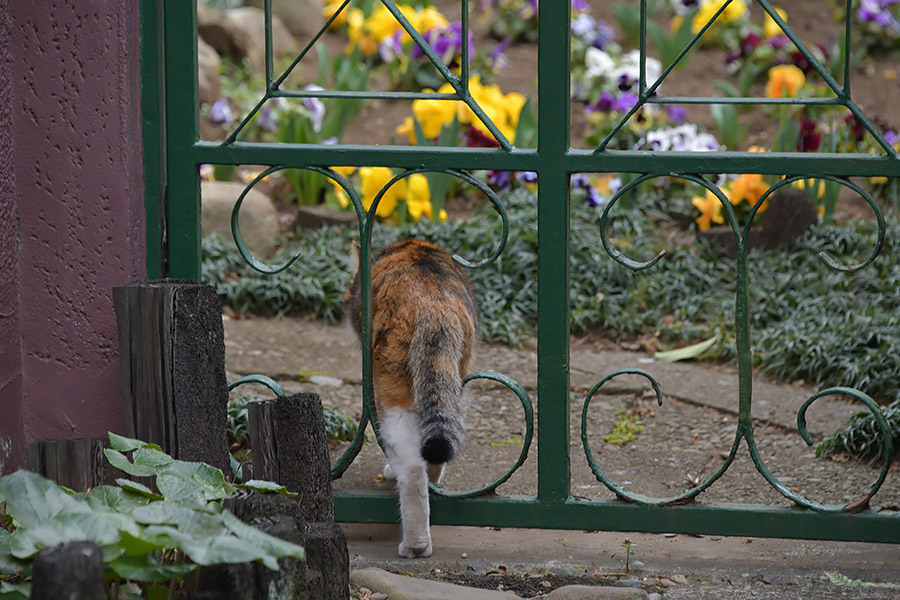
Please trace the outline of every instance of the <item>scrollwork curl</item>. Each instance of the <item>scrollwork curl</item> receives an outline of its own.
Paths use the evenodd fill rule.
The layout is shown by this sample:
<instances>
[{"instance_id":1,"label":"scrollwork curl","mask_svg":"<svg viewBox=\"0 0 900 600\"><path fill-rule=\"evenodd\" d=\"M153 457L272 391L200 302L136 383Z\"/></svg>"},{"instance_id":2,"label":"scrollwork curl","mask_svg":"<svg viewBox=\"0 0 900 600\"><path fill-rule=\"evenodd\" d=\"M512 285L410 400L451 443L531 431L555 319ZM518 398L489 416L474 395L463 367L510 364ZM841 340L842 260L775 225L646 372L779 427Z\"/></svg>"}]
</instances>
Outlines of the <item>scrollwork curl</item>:
<instances>
[{"instance_id":1,"label":"scrollwork curl","mask_svg":"<svg viewBox=\"0 0 900 600\"><path fill-rule=\"evenodd\" d=\"M522 405L526 424L526 429L519 457L510 470L495 480L478 489L456 492L447 490L441 484L429 484L431 491L437 495L449 497L462 498L474 497L491 493L500 485L507 481L515 471L519 469L526 459L533 438L534 418L533 406L529 395L520 384L513 379L503 374L492 371L483 371L467 375L463 381L463 386L474 379L488 379L502 384L515 393Z\"/></svg>"},{"instance_id":2,"label":"scrollwork curl","mask_svg":"<svg viewBox=\"0 0 900 600\"><path fill-rule=\"evenodd\" d=\"M662 407L662 394L660 386L656 379L649 373L643 370L635 368L625 368L609 373L597 382L588 393L585 399L582 411L581 424L581 438L587 462L595 477L621 500L642 505L655 505L659 506L684 504L689 502L719 479L734 460L742 434L739 428L730 452L728 456L718 470L701 483L677 496L669 498L656 498L636 493L614 481L604 473L597 464L590 447L587 428L587 416L591 400L598 390L607 382L620 375L636 375L646 378L650 383L656 395L658 403Z\"/></svg>"},{"instance_id":3,"label":"scrollwork curl","mask_svg":"<svg viewBox=\"0 0 900 600\"><path fill-rule=\"evenodd\" d=\"M239 219L239 211L246 196L257 183L273 173L290 168L283 166L272 166L257 175L245 188L236 202L232 211L231 222L232 233L239 252L246 262L257 271L268 274L276 274L285 270L300 258L301 254L297 253L283 264L276 266L269 265L257 259L246 245L240 230ZM335 181L347 194L356 211L358 220L363 223L366 214L356 189L344 176L328 168L309 166L302 169L316 172Z\"/></svg>"},{"instance_id":4,"label":"scrollwork curl","mask_svg":"<svg viewBox=\"0 0 900 600\"><path fill-rule=\"evenodd\" d=\"M878 238L871 255L862 263L855 265L842 265L828 253L822 250L817 256L832 270L844 272L853 272L861 270L873 262L882 249L886 230L883 215L875 202L865 190L853 182L847 179L828 175L814 177L816 179L832 181L850 189L860 195L869 205L875 214L878 225ZM757 201L751 208L743 233L745 240L749 234L750 227L761 206L779 189L798 181L810 180L809 176L795 175L786 178L772 185Z\"/></svg>"},{"instance_id":5,"label":"scrollwork curl","mask_svg":"<svg viewBox=\"0 0 900 600\"><path fill-rule=\"evenodd\" d=\"M508 240L509 230L508 218L506 212L492 188L465 171L453 169L443 169L437 170L420 167L418 168L408 169L394 176L378 193L373 200L368 212L364 232L365 243L368 244L371 239L372 225L375 221L374 217L378 206L386 191L399 181L415 174L427 173L431 172L449 175L462 180L477 188L486 196L501 219L502 229L501 240L495 252L488 258L478 262L472 262L456 254L452 255L455 262L468 269L477 269L485 267L493 263L503 251Z\"/></svg>"},{"instance_id":6,"label":"scrollwork curl","mask_svg":"<svg viewBox=\"0 0 900 600\"><path fill-rule=\"evenodd\" d=\"M623 186L609 201L604 208L600 220L600 231L602 245L609 256L619 264L633 271L639 271L647 269L653 266L666 255L666 251L662 250L654 257L646 261L637 261L626 256L611 244L607 232L607 223L611 209L624 195L637 186L647 181L660 177L676 177L696 183L713 193L722 204L729 223L740 248L742 241L733 207L724 194L716 185L697 175L678 173L647 173Z\"/></svg>"},{"instance_id":7,"label":"scrollwork curl","mask_svg":"<svg viewBox=\"0 0 900 600\"><path fill-rule=\"evenodd\" d=\"M797 421L798 431L807 445L811 446L814 442L807 429L806 422L806 414L808 409L817 399L831 395L849 396L863 403L873 414L881 435L883 464L879 477L872 485L868 493L860 500L844 505L828 505L811 500L781 483L778 479L766 466L760 456L751 435L747 437L752 458L758 470L772 487L799 506L822 512L858 512L867 508L871 500L881 487L890 469L893 452L893 442L890 429L878 405L870 396L853 388L841 387L834 387L820 391L805 401L798 411Z\"/></svg>"}]
</instances>

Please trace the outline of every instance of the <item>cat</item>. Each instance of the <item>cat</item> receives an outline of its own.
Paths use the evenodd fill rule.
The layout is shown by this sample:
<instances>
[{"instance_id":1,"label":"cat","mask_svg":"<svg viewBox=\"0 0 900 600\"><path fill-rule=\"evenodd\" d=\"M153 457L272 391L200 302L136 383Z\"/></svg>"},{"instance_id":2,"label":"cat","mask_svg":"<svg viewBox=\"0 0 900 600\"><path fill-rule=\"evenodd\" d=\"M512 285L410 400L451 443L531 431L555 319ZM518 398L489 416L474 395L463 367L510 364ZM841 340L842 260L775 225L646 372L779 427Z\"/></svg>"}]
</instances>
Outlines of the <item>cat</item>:
<instances>
[{"instance_id":1,"label":"cat","mask_svg":"<svg viewBox=\"0 0 900 600\"><path fill-rule=\"evenodd\" d=\"M459 453L465 437L463 379L473 359L478 324L476 305L471 285L463 268L445 251L432 243L411 239L388 246L379 253L371 264L372 329L374 402L387 462L384 475L396 477L399 494L402 534L398 555L405 558L426 557L432 555L428 482L439 483L446 463ZM361 279L359 269L345 295L346 311L356 332L361 335ZM358 246L355 253L359 263Z\"/></svg>"}]
</instances>

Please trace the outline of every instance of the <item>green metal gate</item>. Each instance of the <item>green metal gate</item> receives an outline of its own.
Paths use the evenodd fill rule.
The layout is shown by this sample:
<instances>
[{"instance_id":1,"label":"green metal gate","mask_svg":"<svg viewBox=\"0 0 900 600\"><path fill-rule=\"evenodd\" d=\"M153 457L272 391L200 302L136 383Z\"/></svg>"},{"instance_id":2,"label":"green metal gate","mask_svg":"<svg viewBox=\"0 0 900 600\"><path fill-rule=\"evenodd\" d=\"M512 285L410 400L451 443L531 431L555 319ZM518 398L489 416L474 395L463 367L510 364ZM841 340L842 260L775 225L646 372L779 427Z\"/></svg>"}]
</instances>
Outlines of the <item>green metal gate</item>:
<instances>
[{"instance_id":1,"label":"green metal gate","mask_svg":"<svg viewBox=\"0 0 900 600\"><path fill-rule=\"evenodd\" d=\"M538 395L540 406L536 437L538 489L534 497L499 497L489 493L496 485L468 494L451 494L436 488L432 495L432 523L442 524L764 536L818 539L900 542L900 514L868 509L868 500L879 488L890 466L890 435L884 446L884 467L868 495L854 506L821 505L784 485L766 468L756 448L751 413L751 336L748 301L747 240L749 227L742 229L722 191L701 176L720 173L788 175L757 202L754 213L775 189L807 176L834 181L859 193L877 212L881 237L870 258L852 270L866 267L878 252L885 231L882 216L866 192L847 179L852 176L900 177L900 156L850 98L850 65L845 65L844 84L838 83L777 14L768 0L756 1L785 32L835 94L834 99L760 98L677 98L657 96L655 92L674 64L656 81L646 80L646 0L641 0L640 98L621 125L645 103L830 104L846 106L885 150L882 154L706 153L606 150L609 137L593 151L570 148L569 1L543 1L540 11L538 83L539 124L537 150L515 148L499 134L469 94L465 59L461 78L453 74L427 49L430 58L456 91L443 97L466 102L502 142L500 149L435 147L296 145L241 142L232 138L223 143L199 141L196 60L196 2L183 0L142 0L142 59L147 202L148 276L200 278L199 165L206 163L269 165L274 168L308 168L326 174L342 185L354 201L360 225L362 265L366 266L377 199L367 214L349 182L327 169L331 165L382 166L406 169L402 176L425 171L447 172L469 180L466 170L488 168L538 173L539 290L538 295ZM738 393L739 425L728 457L716 473L678 497L659 499L636 495L610 479L594 463L584 435L587 459L598 478L621 499L597 503L576 498L570 491L569 374L569 204L567 200L571 173L638 173L637 179L616 194L604 211L602 223L627 188L654 177L677 176L704 186L718 196L737 244L736 330L740 381ZM763 479L798 506L794 509L725 505L699 505L690 501L724 473L740 450L749 452ZM370 492L337 494L334 506L338 520L395 522L398 518L395 496ZM335 97L342 93L282 90L271 60L271 1L267 10L267 90L260 90L261 102L272 97ZM887 428L875 403L861 392L836 387L809 398L797 418L805 438L805 410L817 397L845 393L866 404ZM372 378L370 331L364 324L364 418L371 416ZM532 444L531 404L526 392L503 375L488 373L476 375L501 381L517 393L525 408L528 430L521 459ZM623 268L648 269L659 257L642 264L624 256L603 237L604 248ZM391 0L381 0L420 45L424 43ZM422 98L421 93L366 93L369 98ZM367 308L369 272L363 268L363 306ZM354 458L353 448L335 467L340 472ZM468 1L461 0L462 27L467 28ZM678 57L683 57L706 31L707 24ZM605 376L586 398L585 411L596 388L617 373ZM834 268L850 270L825 256ZM848 0L846 34L850 33ZM492 191L481 189L497 204Z\"/></svg>"}]
</instances>

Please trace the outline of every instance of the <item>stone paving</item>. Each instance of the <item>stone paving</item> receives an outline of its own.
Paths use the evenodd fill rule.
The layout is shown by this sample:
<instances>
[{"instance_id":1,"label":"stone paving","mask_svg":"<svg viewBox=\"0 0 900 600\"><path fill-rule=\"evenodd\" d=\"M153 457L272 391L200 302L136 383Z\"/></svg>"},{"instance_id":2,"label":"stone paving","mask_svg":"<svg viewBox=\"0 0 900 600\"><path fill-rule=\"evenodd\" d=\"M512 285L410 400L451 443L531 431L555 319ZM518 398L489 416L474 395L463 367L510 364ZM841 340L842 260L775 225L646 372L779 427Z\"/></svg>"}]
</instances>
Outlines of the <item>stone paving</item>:
<instances>
[{"instance_id":1,"label":"stone paving","mask_svg":"<svg viewBox=\"0 0 900 600\"><path fill-rule=\"evenodd\" d=\"M534 597L592 599L632 597L669 600L731 598L752 600L774 598L796 599L881 598L900 600L900 545L675 535L453 527L433 527L435 553L430 559L404 560L396 557L399 528L389 524L343 524L348 539L357 597L372 600L415 598L490 598L517 597L509 593L490 596L471 587L449 588L424 582L454 575L456 582L483 582L500 573L528 577L553 572L560 577L582 577L585 583L597 583L591 571L614 582L622 568L615 558L625 537L636 543L636 552L644 566L622 582L638 584L641 588L565 586ZM289 393L307 391L319 392L326 406L338 406L351 415L360 398L360 355L354 335L348 329L302 319L226 319L226 365L230 381L249 373L265 373L280 382ZM690 419L710 417L724 422L736 413L737 375L727 369L689 363L663 363L641 353L600 350L598 346L573 340L571 351L571 382L574 389L590 388L604 373L627 366L643 368L659 379L673 416L692 410ZM756 381L754 385L753 421L763 430L795 432L797 408L816 391L809 387ZM533 396L536 386L536 354L532 346L517 350L495 346L481 346L476 369L492 368L513 377ZM337 485L387 489L378 476L383 459L376 444L366 444L363 453ZM860 407L840 400L823 398L809 424L813 436L836 429ZM618 377L603 389L608 396L640 395L645 381ZM897 473L889 473L888 482L876 498L898 503ZM531 475L516 473L508 484L527 492ZM488 396L501 391L486 384L476 392ZM827 482L843 479L826 470L821 477ZM834 584L826 573L846 578L843 585ZM308 381L313 374L325 375L316 384ZM268 390L251 388L252 392L267 396ZM578 469L573 467L573 485L578 483ZM388 571L376 577L371 567ZM808 449L803 459L812 460Z\"/></svg>"}]
</instances>

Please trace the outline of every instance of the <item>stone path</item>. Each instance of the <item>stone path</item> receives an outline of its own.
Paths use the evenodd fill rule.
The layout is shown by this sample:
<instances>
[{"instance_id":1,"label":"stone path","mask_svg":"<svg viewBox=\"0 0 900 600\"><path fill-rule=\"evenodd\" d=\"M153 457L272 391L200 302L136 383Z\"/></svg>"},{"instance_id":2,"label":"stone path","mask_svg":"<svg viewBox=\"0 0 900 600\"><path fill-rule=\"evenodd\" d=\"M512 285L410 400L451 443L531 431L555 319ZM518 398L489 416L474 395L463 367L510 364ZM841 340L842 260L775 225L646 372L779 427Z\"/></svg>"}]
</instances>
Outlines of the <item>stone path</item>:
<instances>
[{"instance_id":1,"label":"stone path","mask_svg":"<svg viewBox=\"0 0 900 600\"><path fill-rule=\"evenodd\" d=\"M605 575L623 570L615 558L626 535L620 533L451 527L433 527L435 553L430 559L405 560L395 557L399 531L396 524L345 524L358 599L375 600L414 598L511 598L516 596L472 589L473 584L503 586L500 575L527 577L548 572L573 579L549 595L532 597L595 599L627 597L670 600L735 598L741 600L874 598L900 600L900 587L854 587L832 583L826 572L869 583L900 585L900 545L627 533L644 565L628 583L638 583L641 588L573 587L573 583L594 583L589 572ZM656 376L666 397L663 408L656 407L643 378L615 378L592 403L590 423L601 435L608 419L624 406L655 409L657 416L643 416L645 428L630 448L614 449L591 441L602 467L617 478L645 477L656 459L660 480L666 488L696 469L706 468L727 446L735 424L737 375L727 369L690 363L662 363L640 353L609 351L574 340L571 349L573 493L606 499L605 491L584 465L578 429L585 391L607 372L624 367L639 367ZM313 391L321 394L324 405L338 407L350 416L359 410L361 394L360 355L355 337L349 329L301 319L226 319L226 364L230 380L249 373L265 373L280 382L288 392ZM874 478L869 467L816 459L796 433L796 409L816 391L807 387L754 382L753 425L765 460L781 479L804 489L834 489L837 503L858 495ZM490 477L519 454L514 437L521 434L520 405L497 385L486 383L470 391L468 453L459 459L466 469L448 468L449 485L471 486L470 477ZM532 346L520 350L481 345L476 369L495 369L519 381L536 403L536 352ZM700 498L720 502L762 492L761 502L783 506L791 505L761 480L748 458L731 466L725 478L738 482L716 484ZM336 485L337 489L389 489L390 484L379 479L383 458L377 444L366 444L362 453ZM860 407L838 399L825 398L817 402L809 418L810 431L817 436L841 426ZM532 493L537 473L532 451L524 466L499 490L503 493ZM891 472L875 503L900 503L900 484ZM424 581L441 578L468 585L457 589ZM250 388L251 392L270 396L268 389Z\"/></svg>"}]
</instances>

